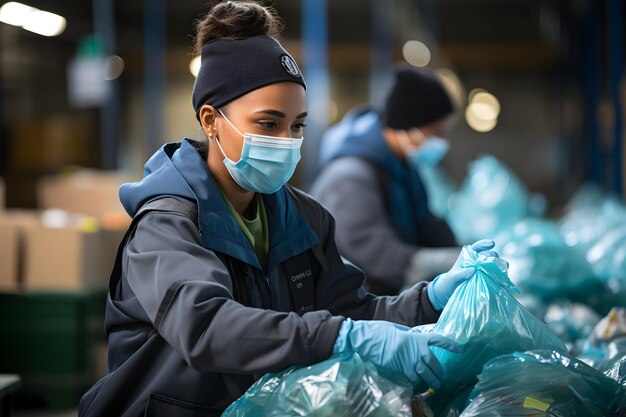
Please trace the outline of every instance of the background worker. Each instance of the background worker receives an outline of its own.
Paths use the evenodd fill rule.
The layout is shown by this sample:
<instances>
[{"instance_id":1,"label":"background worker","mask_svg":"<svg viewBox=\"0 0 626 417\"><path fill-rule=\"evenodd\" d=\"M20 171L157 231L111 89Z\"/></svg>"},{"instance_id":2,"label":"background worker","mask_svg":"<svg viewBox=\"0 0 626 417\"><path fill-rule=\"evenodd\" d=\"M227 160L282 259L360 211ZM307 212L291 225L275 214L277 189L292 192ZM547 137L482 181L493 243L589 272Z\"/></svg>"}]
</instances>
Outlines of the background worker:
<instances>
[{"instance_id":1,"label":"background worker","mask_svg":"<svg viewBox=\"0 0 626 417\"><path fill-rule=\"evenodd\" d=\"M454 235L444 220L433 215L428 207L428 195L419 174L420 166L438 164L449 149L448 137L456 118L451 100L443 84L430 72L406 66L395 66L394 81L386 96L382 110L378 111L368 107L358 107L347 113L343 120L326 132L322 140L320 155L320 171L309 192L333 214L337 224L336 236L340 253L365 271L369 290L377 294L396 294L403 288L421 280L430 279L450 268L455 261L459 250Z\"/></svg>"}]
</instances>

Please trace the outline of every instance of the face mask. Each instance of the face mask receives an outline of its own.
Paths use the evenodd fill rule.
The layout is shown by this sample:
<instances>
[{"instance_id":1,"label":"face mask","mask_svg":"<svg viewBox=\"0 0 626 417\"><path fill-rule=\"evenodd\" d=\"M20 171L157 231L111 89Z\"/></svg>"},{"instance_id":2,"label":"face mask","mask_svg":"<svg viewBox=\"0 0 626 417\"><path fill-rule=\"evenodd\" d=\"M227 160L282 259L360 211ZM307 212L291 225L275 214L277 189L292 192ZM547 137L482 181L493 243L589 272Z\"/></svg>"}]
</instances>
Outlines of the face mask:
<instances>
[{"instance_id":1,"label":"face mask","mask_svg":"<svg viewBox=\"0 0 626 417\"><path fill-rule=\"evenodd\" d=\"M404 141L406 145L405 148L407 152L406 156L409 163L415 168L426 166L436 166L443 158L447 153L450 147L449 141L443 138L436 136L430 136L417 148L413 149L410 145L410 140L407 132L404 132Z\"/></svg>"},{"instance_id":2,"label":"face mask","mask_svg":"<svg viewBox=\"0 0 626 417\"><path fill-rule=\"evenodd\" d=\"M241 157L239 161L235 162L229 159L224 152L218 138L216 141L224 157L223 162L233 179L243 188L249 191L265 194L271 194L279 190L292 176L300 159L300 148L304 138L293 139L287 138L266 136L247 133L243 134L225 117L223 113L219 110L224 118L244 139Z\"/></svg>"}]
</instances>

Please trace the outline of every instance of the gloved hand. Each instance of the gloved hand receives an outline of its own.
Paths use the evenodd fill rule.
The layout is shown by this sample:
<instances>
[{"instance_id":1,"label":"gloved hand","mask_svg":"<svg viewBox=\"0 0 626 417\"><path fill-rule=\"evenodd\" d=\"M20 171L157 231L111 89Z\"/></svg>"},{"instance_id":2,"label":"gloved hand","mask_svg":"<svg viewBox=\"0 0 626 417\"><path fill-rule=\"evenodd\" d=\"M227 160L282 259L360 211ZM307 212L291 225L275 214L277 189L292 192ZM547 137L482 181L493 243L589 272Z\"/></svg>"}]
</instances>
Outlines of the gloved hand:
<instances>
[{"instance_id":1,"label":"gloved hand","mask_svg":"<svg viewBox=\"0 0 626 417\"><path fill-rule=\"evenodd\" d=\"M459 346L453 341L445 337L433 334L426 334L415 332L411 332L409 327L385 321L354 321L347 318L342 324L333 349L333 353L355 352L365 359L370 361L380 366L390 368L403 373L410 380L414 382L423 382L430 387L439 388L445 379L445 371L430 349L429 346L437 346L456 353L460 352Z\"/></svg>"},{"instance_id":2,"label":"gloved hand","mask_svg":"<svg viewBox=\"0 0 626 417\"><path fill-rule=\"evenodd\" d=\"M462 256L459 256L453 267L447 272L436 277L427 287L427 292L432 305L437 310L442 310L445 306L457 287L472 276L475 272L475 268L471 267L466 268L460 267L463 261ZM481 240L469 246L472 250L486 257L500 257L497 253L491 250L495 246L495 242L491 240Z\"/></svg>"}]
</instances>

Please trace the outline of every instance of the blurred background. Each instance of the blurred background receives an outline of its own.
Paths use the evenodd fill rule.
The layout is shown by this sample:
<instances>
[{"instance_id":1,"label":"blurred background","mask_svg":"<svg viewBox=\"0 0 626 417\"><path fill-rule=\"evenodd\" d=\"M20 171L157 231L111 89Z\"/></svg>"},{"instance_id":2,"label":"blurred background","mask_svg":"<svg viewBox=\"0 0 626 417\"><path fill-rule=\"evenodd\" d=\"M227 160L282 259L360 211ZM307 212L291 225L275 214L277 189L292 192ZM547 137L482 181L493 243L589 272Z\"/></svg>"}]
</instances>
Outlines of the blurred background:
<instances>
[{"instance_id":1,"label":"blurred background","mask_svg":"<svg viewBox=\"0 0 626 417\"><path fill-rule=\"evenodd\" d=\"M144 161L163 143L188 137L203 139L190 100L198 62L193 55L193 25L209 7L204 0L27 0L23 3L0 1L0 180L0 204L12 219L0 228L9 238L0 238L0 288L0 335L5 340L20 340L20 344L0 343L0 373L20 373L29 395L26 405L73 407L83 390L103 373L102 309L108 272L126 221L116 198L118 183L140 178ZM582 183L592 182L624 200L624 151L625 45L623 0L279 0L272 3L285 21L282 42L298 61L307 81L310 118L301 162L292 183L306 190L315 176L320 135L355 105L380 102L393 63L404 62L435 71L448 86L459 108L459 120L450 138L453 145L443 164L458 184L467 176L469 163L487 152L510 168L531 193L542 194L546 214L556 216ZM30 243L31 236L44 234L26 219L37 210L59 208L92 216L73 220L79 225L69 236L51 233L43 243ZM48 224L66 219L67 214L47 213ZM32 347L47 345L44 357ZM61 278L50 278L59 269Z\"/></svg>"},{"instance_id":2,"label":"blurred background","mask_svg":"<svg viewBox=\"0 0 626 417\"><path fill-rule=\"evenodd\" d=\"M544 193L552 205L560 205L583 180L594 180L622 194L624 150L622 144L624 82L624 14L622 1L558 0L403 0L373 1L277 0L274 5L286 23L282 38L288 50L296 57L308 81L311 120L304 157L294 183L306 189L315 171L318 141L322 128L339 120L350 107L370 101L375 103L384 88L390 64L401 61L435 70L450 84L461 106L460 120L451 138L454 145L445 163L458 181L465 175L467 163L481 152L489 152L511 167L531 190ZM24 26L19 19L29 19L10 2L3 5L0 28L0 173L6 180L6 204L12 207L36 207L35 186L39 178L75 166L108 169L121 169L137 177L146 158L163 142L202 136L191 106L193 21L208 9L204 0L151 1L75 0L54 1L32 0L28 5L61 17ZM492 95L472 106L471 98L481 88Z\"/></svg>"}]
</instances>

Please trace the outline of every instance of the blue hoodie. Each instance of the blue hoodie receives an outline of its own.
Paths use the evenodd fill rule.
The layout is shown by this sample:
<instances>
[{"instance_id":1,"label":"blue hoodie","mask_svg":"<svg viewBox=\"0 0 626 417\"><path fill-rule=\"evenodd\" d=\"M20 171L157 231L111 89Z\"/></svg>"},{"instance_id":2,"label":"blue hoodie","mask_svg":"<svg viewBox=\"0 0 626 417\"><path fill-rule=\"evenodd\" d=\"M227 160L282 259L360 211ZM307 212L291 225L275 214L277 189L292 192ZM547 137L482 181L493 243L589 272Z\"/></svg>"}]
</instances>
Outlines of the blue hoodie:
<instances>
[{"instance_id":1,"label":"blue hoodie","mask_svg":"<svg viewBox=\"0 0 626 417\"><path fill-rule=\"evenodd\" d=\"M181 197L198 203L198 222L204 247L229 255L257 268L262 269L255 253L224 201L217 184L207 169L206 162L200 155L189 139L180 142L164 144L146 163L144 169L144 177L140 182L124 184L120 189L120 199L125 209L131 217L148 201L165 196ZM275 193L263 196L271 232L269 246L268 271L284 260L317 244L318 239L306 221L296 208L291 205L283 187Z\"/></svg>"},{"instance_id":2,"label":"blue hoodie","mask_svg":"<svg viewBox=\"0 0 626 417\"><path fill-rule=\"evenodd\" d=\"M320 155L320 171L330 162L342 157L348 156L359 157L371 163L376 167L381 179L385 185L387 197L387 207L390 212L395 228L407 243L418 244L417 224L428 215L428 201L424 186L417 172L394 154L387 144L382 134L383 126L377 113L366 107L359 107L346 114L342 121L328 130L322 139Z\"/></svg>"}]
</instances>

